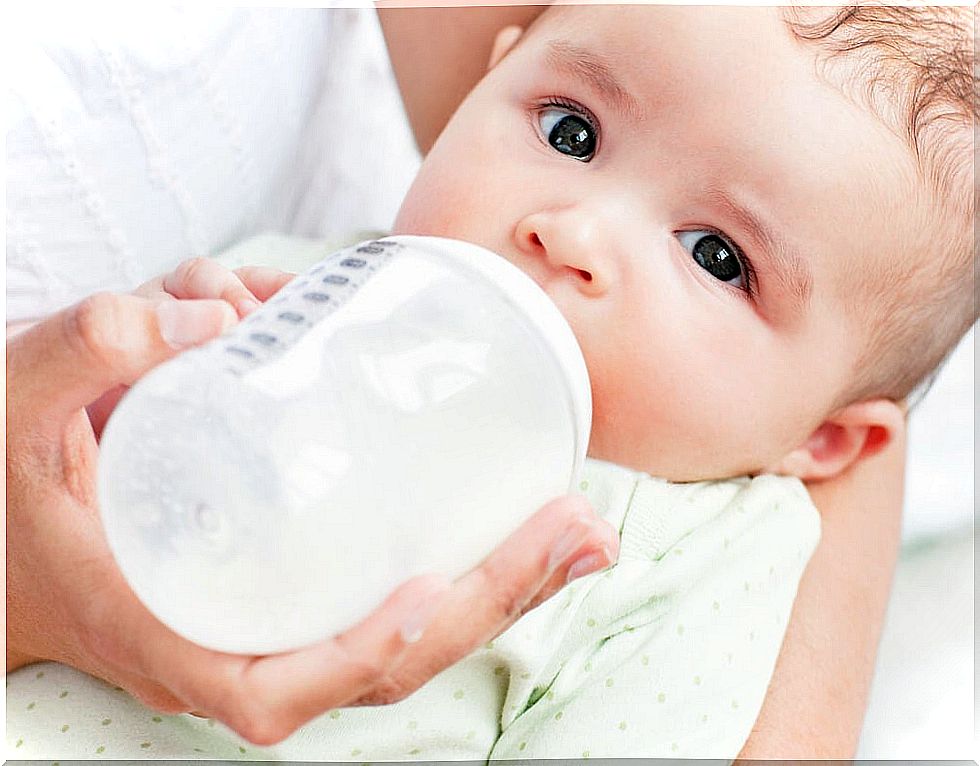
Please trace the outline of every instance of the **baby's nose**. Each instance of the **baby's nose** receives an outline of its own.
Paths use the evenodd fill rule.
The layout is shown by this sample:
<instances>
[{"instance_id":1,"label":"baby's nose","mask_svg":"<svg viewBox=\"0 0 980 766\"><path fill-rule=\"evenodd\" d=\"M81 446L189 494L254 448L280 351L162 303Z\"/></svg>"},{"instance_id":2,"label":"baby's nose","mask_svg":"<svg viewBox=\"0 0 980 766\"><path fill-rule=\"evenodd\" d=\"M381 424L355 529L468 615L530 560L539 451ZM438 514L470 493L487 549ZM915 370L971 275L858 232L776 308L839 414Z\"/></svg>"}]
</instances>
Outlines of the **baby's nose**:
<instances>
[{"instance_id":1,"label":"baby's nose","mask_svg":"<svg viewBox=\"0 0 980 766\"><path fill-rule=\"evenodd\" d=\"M597 297L606 293L612 282L612 264L608 257L609 246L600 221L579 218L560 212L543 212L529 215L520 220L515 231L517 246L525 253L540 259L547 265L552 275L572 281L577 290L590 297Z\"/></svg>"}]
</instances>

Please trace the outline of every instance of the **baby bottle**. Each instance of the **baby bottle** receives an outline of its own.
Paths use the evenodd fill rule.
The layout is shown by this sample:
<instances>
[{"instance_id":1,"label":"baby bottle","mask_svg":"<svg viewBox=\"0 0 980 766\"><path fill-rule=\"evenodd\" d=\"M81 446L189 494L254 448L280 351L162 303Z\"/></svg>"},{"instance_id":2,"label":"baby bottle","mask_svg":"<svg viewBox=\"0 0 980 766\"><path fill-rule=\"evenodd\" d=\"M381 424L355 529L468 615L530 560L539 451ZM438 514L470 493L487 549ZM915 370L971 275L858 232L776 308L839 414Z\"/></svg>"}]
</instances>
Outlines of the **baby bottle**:
<instances>
[{"instance_id":1,"label":"baby bottle","mask_svg":"<svg viewBox=\"0 0 980 766\"><path fill-rule=\"evenodd\" d=\"M100 508L109 545L129 585L150 611L177 633L211 650L261 655L295 649L332 636L366 616L401 582L428 571L457 577L475 565L544 503L575 488L587 445L591 421L590 387L580 348L558 309L529 277L496 254L464 242L429 237L397 236L363 243L327 256L223 336L160 365L136 384L117 407L103 432L98 481Z\"/></svg>"}]
</instances>

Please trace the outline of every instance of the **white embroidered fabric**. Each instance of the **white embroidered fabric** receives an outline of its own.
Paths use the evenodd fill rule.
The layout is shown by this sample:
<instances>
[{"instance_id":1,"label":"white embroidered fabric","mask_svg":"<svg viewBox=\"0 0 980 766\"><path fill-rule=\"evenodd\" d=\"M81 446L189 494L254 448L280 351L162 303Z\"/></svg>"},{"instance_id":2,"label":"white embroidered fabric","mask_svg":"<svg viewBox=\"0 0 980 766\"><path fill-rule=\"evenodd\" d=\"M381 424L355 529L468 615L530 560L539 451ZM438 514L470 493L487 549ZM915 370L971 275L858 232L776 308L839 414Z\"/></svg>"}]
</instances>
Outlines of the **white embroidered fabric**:
<instances>
[{"instance_id":1,"label":"white embroidered fabric","mask_svg":"<svg viewBox=\"0 0 980 766\"><path fill-rule=\"evenodd\" d=\"M99 290L125 291L193 256L213 254L261 230L329 237L356 230L388 228L419 163L375 17L371 9L143 8L72 9L66 6L54 17L50 10L22 13L8 53L7 192L7 322L44 316Z\"/></svg>"}]
</instances>

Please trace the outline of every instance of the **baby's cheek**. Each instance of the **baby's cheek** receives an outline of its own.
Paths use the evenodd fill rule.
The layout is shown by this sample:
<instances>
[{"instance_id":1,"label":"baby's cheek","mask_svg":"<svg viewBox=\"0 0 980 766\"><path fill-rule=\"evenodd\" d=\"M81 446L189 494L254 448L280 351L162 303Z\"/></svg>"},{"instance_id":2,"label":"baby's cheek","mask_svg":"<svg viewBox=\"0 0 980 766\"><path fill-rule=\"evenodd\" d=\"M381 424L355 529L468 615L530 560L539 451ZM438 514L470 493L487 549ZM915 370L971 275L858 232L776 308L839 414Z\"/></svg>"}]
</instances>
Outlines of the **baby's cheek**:
<instances>
[{"instance_id":1,"label":"baby's cheek","mask_svg":"<svg viewBox=\"0 0 980 766\"><path fill-rule=\"evenodd\" d=\"M752 429L742 422L742 417L728 406L718 407L724 398L708 384L698 384L696 375L682 373L664 364L663 357L658 365L645 368L639 360L625 368L607 362L604 366L594 361L590 367L593 395L593 426L589 452L592 457L613 462L671 480L683 481L722 477L739 473L751 460Z\"/></svg>"},{"instance_id":2,"label":"baby's cheek","mask_svg":"<svg viewBox=\"0 0 980 766\"><path fill-rule=\"evenodd\" d=\"M407 234L439 236L445 227L444 216L441 206L428 189L421 187L418 179L408 193L396 217L393 228L393 234Z\"/></svg>"},{"instance_id":3,"label":"baby's cheek","mask_svg":"<svg viewBox=\"0 0 980 766\"><path fill-rule=\"evenodd\" d=\"M471 218L470 207L465 196L461 191L442 184L435 183L425 176L420 176L413 185L405 199L394 223L394 234L410 234L467 239L467 226Z\"/></svg>"},{"instance_id":4,"label":"baby's cheek","mask_svg":"<svg viewBox=\"0 0 980 766\"><path fill-rule=\"evenodd\" d=\"M651 464L659 465L657 445L669 441L663 419L662 401L658 398L655 384L649 380L643 381L636 367L624 369L617 362L615 353L590 354L586 349L587 365L589 369L593 403L593 421L589 453L593 457L614 462L641 470L650 470Z\"/></svg>"},{"instance_id":5,"label":"baby's cheek","mask_svg":"<svg viewBox=\"0 0 980 766\"><path fill-rule=\"evenodd\" d=\"M405 198L395 222L396 232L470 239L479 232L479 225L493 208L487 201L495 198L494 190L488 187L493 177L477 158L481 155L464 150L454 132L442 136L424 162Z\"/></svg>"}]
</instances>

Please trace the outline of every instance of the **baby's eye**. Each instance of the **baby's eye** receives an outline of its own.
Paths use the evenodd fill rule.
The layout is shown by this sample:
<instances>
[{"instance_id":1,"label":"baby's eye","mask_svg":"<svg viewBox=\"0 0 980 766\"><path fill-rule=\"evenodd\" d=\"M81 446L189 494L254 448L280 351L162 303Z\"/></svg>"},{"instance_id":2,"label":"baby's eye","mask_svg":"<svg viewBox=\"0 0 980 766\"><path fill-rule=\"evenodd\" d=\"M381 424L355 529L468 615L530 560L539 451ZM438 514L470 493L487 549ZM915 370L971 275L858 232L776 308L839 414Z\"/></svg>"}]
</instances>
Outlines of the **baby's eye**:
<instances>
[{"instance_id":1,"label":"baby's eye","mask_svg":"<svg viewBox=\"0 0 980 766\"><path fill-rule=\"evenodd\" d=\"M559 152L587 163L594 156L597 142L597 130L589 119L584 115L566 107L553 104L540 110L537 118L541 130L551 146Z\"/></svg>"},{"instance_id":2,"label":"baby's eye","mask_svg":"<svg viewBox=\"0 0 980 766\"><path fill-rule=\"evenodd\" d=\"M681 231L677 236L682 245L690 252L696 263L717 279L742 289L748 290L748 275L742 263L742 259L739 249L720 235L709 231Z\"/></svg>"}]
</instances>

